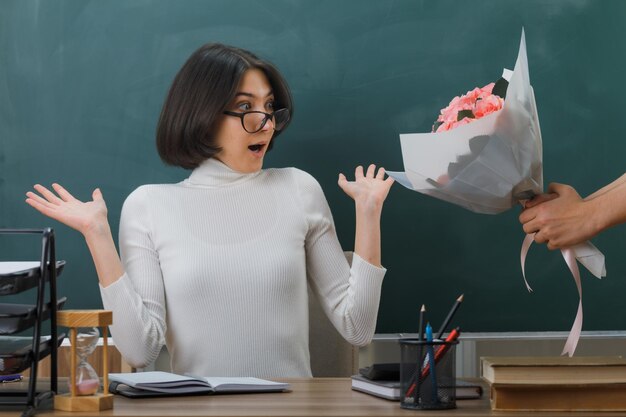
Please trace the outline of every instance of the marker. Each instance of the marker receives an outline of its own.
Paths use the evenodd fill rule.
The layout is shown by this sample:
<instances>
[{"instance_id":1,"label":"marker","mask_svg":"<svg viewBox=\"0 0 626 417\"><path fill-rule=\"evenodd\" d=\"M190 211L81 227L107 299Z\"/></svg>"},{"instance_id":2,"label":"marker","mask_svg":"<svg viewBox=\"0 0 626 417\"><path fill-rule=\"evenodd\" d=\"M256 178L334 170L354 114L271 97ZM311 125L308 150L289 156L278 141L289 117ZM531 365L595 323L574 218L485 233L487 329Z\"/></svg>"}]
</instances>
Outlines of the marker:
<instances>
[{"instance_id":1,"label":"marker","mask_svg":"<svg viewBox=\"0 0 626 417\"><path fill-rule=\"evenodd\" d=\"M462 301L463 301L464 295L462 294L463 295L459 296L451 309L448 315L441 326L437 335L437 339L441 339L442 336L450 322L452 318L458 309Z\"/></svg>"}]
</instances>

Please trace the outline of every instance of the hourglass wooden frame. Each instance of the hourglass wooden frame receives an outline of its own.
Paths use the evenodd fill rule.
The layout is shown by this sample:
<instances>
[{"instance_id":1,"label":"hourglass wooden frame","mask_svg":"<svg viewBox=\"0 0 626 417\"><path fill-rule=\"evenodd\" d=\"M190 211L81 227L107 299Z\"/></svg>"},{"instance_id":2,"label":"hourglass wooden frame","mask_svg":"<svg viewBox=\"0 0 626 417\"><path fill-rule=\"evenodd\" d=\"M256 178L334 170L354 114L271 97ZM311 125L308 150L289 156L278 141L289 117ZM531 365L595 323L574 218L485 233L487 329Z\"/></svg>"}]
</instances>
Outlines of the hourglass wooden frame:
<instances>
[{"instance_id":1,"label":"hourglass wooden frame","mask_svg":"<svg viewBox=\"0 0 626 417\"><path fill-rule=\"evenodd\" d=\"M54 403L55 409L66 411L83 411L104 410L113 408L113 395L108 392L108 361L107 326L112 325L112 312L105 310L66 310L57 312L57 325L69 328L71 348L70 357L70 393L55 396ZM91 395L77 396L76 380L77 358L76 346L77 336L77 329L84 327L100 327L103 339L102 362L103 392Z\"/></svg>"}]
</instances>

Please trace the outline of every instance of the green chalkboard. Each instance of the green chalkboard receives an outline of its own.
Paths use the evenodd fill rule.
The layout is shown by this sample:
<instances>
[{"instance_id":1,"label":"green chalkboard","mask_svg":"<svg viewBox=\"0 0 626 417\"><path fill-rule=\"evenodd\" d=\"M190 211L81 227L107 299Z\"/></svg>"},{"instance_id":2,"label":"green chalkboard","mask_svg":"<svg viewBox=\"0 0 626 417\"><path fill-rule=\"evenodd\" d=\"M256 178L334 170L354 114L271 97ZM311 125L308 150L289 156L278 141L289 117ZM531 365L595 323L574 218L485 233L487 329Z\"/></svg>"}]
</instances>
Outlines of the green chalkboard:
<instances>
[{"instance_id":1,"label":"green chalkboard","mask_svg":"<svg viewBox=\"0 0 626 417\"><path fill-rule=\"evenodd\" d=\"M5 0L0 3L0 227L55 227L59 257L68 261L59 283L59 293L69 296L69 308L97 308L101 306L95 270L81 235L44 218L24 203L24 194L35 183L60 182L82 199L90 197L92 188L101 187L107 202L111 226L117 235L121 205L128 194L140 184L179 182L189 172L164 166L155 151L155 127L162 102L173 76L191 52L205 42L216 41L241 46L275 62L292 86L296 107L293 123L266 159L266 167L294 166L306 170L320 181L332 208L340 240L347 251L353 246L354 210L351 200L336 186L337 172L351 173L355 165L373 162L392 170L403 170L398 134L428 131L437 113L454 96L499 78L503 67L514 67L522 26L526 31L531 81L534 87L544 139L544 180L570 183L585 195L620 176L626 168L626 128L623 124L626 64L626 1L572 1L328 0L151 1L147 0ZM532 247L526 269L534 294L525 291L518 260L523 234L515 210L496 216L475 214L394 185L383 213L383 261L386 268L377 332L410 332L416 329L418 309L425 302L436 328L459 293L466 296L455 323L467 331L569 330L578 306L577 292L561 255L540 246ZM626 230L622 225L593 240L606 255L608 276L600 281L583 271L585 330L625 329L623 299L626 293ZM2 236L0 251L3 260L38 258L39 241Z\"/></svg>"}]
</instances>

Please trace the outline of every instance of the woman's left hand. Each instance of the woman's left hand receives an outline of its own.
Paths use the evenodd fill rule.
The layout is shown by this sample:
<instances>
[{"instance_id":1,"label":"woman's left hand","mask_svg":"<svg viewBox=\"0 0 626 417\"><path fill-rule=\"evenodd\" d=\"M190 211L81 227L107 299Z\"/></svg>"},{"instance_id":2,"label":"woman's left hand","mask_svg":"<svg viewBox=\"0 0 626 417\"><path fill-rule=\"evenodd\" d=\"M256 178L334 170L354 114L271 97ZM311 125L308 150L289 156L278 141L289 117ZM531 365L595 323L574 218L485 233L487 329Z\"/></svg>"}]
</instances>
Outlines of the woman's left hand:
<instances>
[{"instance_id":1,"label":"woman's left hand","mask_svg":"<svg viewBox=\"0 0 626 417\"><path fill-rule=\"evenodd\" d=\"M375 165L371 164L368 168L365 174L362 166L358 166L355 170L355 181L348 181L344 174L340 173L338 183L344 192L354 200L357 207L366 210L381 210L384 202L394 181L391 177L384 179L385 173L384 167L379 168L377 174Z\"/></svg>"}]
</instances>

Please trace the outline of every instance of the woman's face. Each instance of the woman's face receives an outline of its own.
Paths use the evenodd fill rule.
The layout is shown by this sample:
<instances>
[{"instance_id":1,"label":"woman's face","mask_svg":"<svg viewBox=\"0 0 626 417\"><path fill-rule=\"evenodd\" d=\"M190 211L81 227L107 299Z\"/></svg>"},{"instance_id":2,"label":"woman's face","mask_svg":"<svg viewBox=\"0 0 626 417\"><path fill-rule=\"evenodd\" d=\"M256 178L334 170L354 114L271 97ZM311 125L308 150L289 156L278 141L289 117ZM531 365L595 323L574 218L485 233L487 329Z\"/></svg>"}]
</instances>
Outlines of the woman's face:
<instances>
[{"instance_id":1,"label":"woman's face","mask_svg":"<svg viewBox=\"0 0 626 417\"><path fill-rule=\"evenodd\" d=\"M216 144L223 149L215 157L235 171L243 173L252 173L258 171L262 168L263 159L274 132L274 124L271 119L266 122L262 129L255 133L248 133L243 127L241 118L229 115L222 115L216 129ZM244 74L240 83L235 97L225 110L238 113L243 113L251 111L259 111L267 113L274 113L274 96L269 82L263 71L256 69L249 69Z\"/></svg>"}]
</instances>

